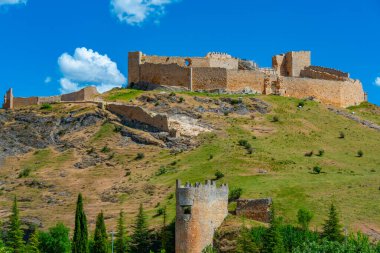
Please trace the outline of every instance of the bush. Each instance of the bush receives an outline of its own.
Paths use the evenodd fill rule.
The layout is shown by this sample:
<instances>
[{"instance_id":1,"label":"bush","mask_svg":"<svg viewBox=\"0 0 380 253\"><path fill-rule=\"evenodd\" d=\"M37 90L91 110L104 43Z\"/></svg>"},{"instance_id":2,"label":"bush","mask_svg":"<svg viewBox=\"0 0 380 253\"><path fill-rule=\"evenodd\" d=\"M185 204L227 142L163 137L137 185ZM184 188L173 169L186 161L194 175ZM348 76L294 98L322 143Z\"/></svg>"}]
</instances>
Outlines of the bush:
<instances>
[{"instance_id":1,"label":"bush","mask_svg":"<svg viewBox=\"0 0 380 253\"><path fill-rule=\"evenodd\" d=\"M242 146L246 149L248 154L252 154L254 150L251 145L247 140L241 139L243 140L239 140L238 144L241 146Z\"/></svg>"},{"instance_id":2,"label":"bush","mask_svg":"<svg viewBox=\"0 0 380 253\"><path fill-rule=\"evenodd\" d=\"M320 151L319 149L317 156L322 157L324 154L325 152L322 148Z\"/></svg>"},{"instance_id":3,"label":"bush","mask_svg":"<svg viewBox=\"0 0 380 253\"><path fill-rule=\"evenodd\" d=\"M121 132L122 128L121 126L116 126L115 124L114 128L114 132L118 133Z\"/></svg>"},{"instance_id":4,"label":"bush","mask_svg":"<svg viewBox=\"0 0 380 253\"><path fill-rule=\"evenodd\" d=\"M69 228L65 227L62 223L58 223L55 227L49 228L49 232L40 232L39 237L40 245L39 247L41 252L52 253L67 253L71 252L71 243L69 237Z\"/></svg>"},{"instance_id":5,"label":"bush","mask_svg":"<svg viewBox=\"0 0 380 253\"><path fill-rule=\"evenodd\" d=\"M339 137L340 139L344 139L345 137L345 133L344 132L340 132Z\"/></svg>"},{"instance_id":6,"label":"bush","mask_svg":"<svg viewBox=\"0 0 380 253\"><path fill-rule=\"evenodd\" d=\"M305 105L305 101L303 100L299 102L297 107L304 107Z\"/></svg>"},{"instance_id":7,"label":"bush","mask_svg":"<svg viewBox=\"0 0 380 253\"><path fill-rule=\"evenodd\" d=\"M272 121L273 122L279 122L279 117L277 116L273 116Z\"/></svg>"},{"instance_id":8,"label":"bush","mask_svg":"<svg viewBox=\"0 0 380 253\"><path fill-rule=\"evenodd\" d=\"M210 153L208 160L212 160L213 159L213 155L211 154Z\"/></svg>"},{"instance_id":9,"label":"bush","mask_svg":"<svg viewBox=\"0 0 380 253\"><path fill-rule=\"evenodd\" d=\"M163 207L161 207L157 209L155 217L156 216L157 217L163 215L165 212L165 208Z\"/></svg>"},{"instance_id":10,"label":"bush","mask_svg":"<svg viewBox=\"0 0 380 253\"><path fill-rule=\"evenodd\" d=\"M227 111L225 111L223 112L224 116L228 116L229 114L229 112Z\"/></svg>"},{"instance_id":11,"label":"bush","mask_svg":"<svg viewBox=\"0 0 380 253\"><path fill-rule=\"evenodd\" d=\"M297 217L299 225L305 230L308 230L310 222L313 217L313 216L312 212L306 209L301 208L301 209L298 210Z\"/></svg>"},{"instance_id":12,"label":"bush","mask_svg":"<svg viewBox=\"0 0 380 253\"><path fill-rule=\"evenodd\" d=\"M101 150L102 153L107 153L111 151L111 150L108 146L104 146Z\"/></svg>"},{"instance_id":13,"label":"bush","mask_svg":"<svg viewBox=\"0 0 380 253\"><path fill-rule=\"evenodd\" d=\"M243 139L242 140L238 140L240 141L238 142L240 146L244 146L245 147L248 143L248 141Z\"/></svg>"},{"instance_id":14,"label":"bush","mask_svg":"<svg viewBox=\"0 0 380 253\"><path fill-rule=\"evenodd\" d=\"M216 180L218 180L224 177L224 175L221 171L217 170L219 171L216 171L215 176Z\"/></svg>"},{"instance_id":15,"label":"bush","mask_svg":"<svg viewBox=\"0 0 380 253\"><path fill-rule=\"evenodd\" d=\"M313 172L316 174L320 174L322 170L322 168L318 166L316 166L313 168Z\"/></svg>"},{"instance_id":16,"label":"bush","mask_svg":"<svg viewBox=\"0 0 380 253\"><path fill-rule=\"evenodd\" d=\"M357 153L358 158L359 157L363 157L364 153L362 150L359 150Z\"/></svg>"},{"instance_id":17,"label":"bush","mask_svg":"<svg viewBox=\"0 0 380 253\"><path fill-rule=\"evenodd\" d=\"M159 176L167 173L169 171L163 166L161 166L157 172L156 171L155 176Z\"/></svg>"},{"instance_id":18,"label":"bush","mask_svg":"<svg viewBox=\"0 0 380 253\"><path fill-rule=\"evenodd\" d=\"M229 197L228 198L229 202L238 200L240 197L243 191L242 188L236 188L232 189L229 193Z\"/></svg>"},{"instance_id":19,"label":"bush","mask_svg":"<svg viewBox=\"0 0 380 253\"><path fill-rule=\"evenodd\" d=\"M185 101L186 100L182 97L179 97L179 101L177 102L181 103Z\"/></svg>"},{"instance_id":20,"label":"bush","mask_svg":"<svg viewBox=\"0 0 380 253\"><path fill-rule=\"evenodd\" d=\"M19 172L18 178L22 178L27 177L30 175L31 171L31 169L27 167L28 168L23 168L20 173Z\"/></svg>"},{"instance_id":21,"label":"bush","mask_svg":"<svg viewBox=\"0 0 380 253\"><path fill-rule=\"evenodd\" d=\"M135 160L141 160L145 157L144 153L138 153L136 156Z\"/></svg>"},{"instance_id":22,"label":"bush","mask_svg":"<svg viewBox=\"0 0 380 253\"><path fill-rule=\"evenodd\" d=\"M48 110L52 109L52 108L51 104L45 103L41 105L40 109L43 110Z\"/></svg>"}]
</instances>

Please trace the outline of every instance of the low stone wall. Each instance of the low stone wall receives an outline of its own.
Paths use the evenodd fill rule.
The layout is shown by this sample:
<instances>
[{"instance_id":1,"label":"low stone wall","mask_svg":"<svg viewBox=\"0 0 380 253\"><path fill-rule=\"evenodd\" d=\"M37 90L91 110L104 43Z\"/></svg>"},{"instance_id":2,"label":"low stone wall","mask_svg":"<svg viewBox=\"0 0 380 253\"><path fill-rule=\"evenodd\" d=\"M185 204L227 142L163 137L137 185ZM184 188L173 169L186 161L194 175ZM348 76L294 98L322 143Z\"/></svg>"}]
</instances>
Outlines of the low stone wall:
<instances>
[{"instance_id":1,"label":"low stone wall","mask_svg":"<svg viewBox=\"0 0 380 253\"><path fill-rule=\"evenodd\" d=\"M348 81L349 79L349 75L348 73L344 73L336 70L326 68L318 67L310 66L312 67L308 67L303 70L301 70L300 76L303 77L317 79L331 80L342 81Z\"/></svg>"},{"instance_id":2,"label":"low stone wall","mask_svg":"<svg viewBox=\"0 0 380 253\"><path fill-rule=\"evenodd\" d=\"M61 102L61 96L51 96L49 97L39 97L38 99L38 103L40 104L53 103L57 103Z\"/></svg>"},{"instance_id":3,"label":"low stone wall","mask_svg":"<svg viewBox=\"0 0 380 253\"><path fill-rule=\"evenodd\" d=\"M270 209L272 204L272 199L270 198L267 198L263 199L243 199L237 200L237 204L236 213L238 216L242 216L246 218L251 219L262 222L269 223L271 219Z\"/></svg>"},{"instance_id":4,"label":"low stone wall","mask_svg":"<svg viewBox=\"0 0 380 253\"><path fill-rule=\"evenodd\" d=\"M115 104L107 104L106 109L113 113L118 115L124 117L129 120L134 121L148 125L157 129L161 131L169 132L169 123L168 116L163 114L155 114L148 111L140 107L131 105Z\"/></svg>"},{"instance_id":5,"label":"low stone wall","mask_svg":"<svg viewBox=\"0 0 380 253\"><path fill-rule=\"evenodd\" d=\"M99 94L97 90L96 91L96 87L90 86L91 87L86 87L76 92L61 95L61 101L64 102L68 102L73 101L71 102L80 101L93 100L95 96Z\"/></svg>"},{"instance_id":6,"label":"low stone wall","mask_svg":"<svg viewBox=\"0 0 380 253\"><path fill-rule=\"evenodd\" d=\"M192 68L192 90L207 90L222 89L226 89L227 87L227 69L223 68Z\"/></svg>"},{"instance_id":7,"label":"low stone wall","mask_svg":"<svg viewBox=\"0 0 380 253\"><path fill-rule=\"evenodd\" d=\"M191 69L178 66L177 64L160 64L146 63L141 65L140 64L140 69L139 74L140 72L139 82L156 84L161 85L174 86L178 86L188 88L190 88L191 80Z\"/></svg>"},{"instance_id":8,"label":"low stone wall","mask_svg":"<svg viewBox=\"0 0 380 253\"><path fill-rule=\"evenodd\" d=\"M263 72L252 70L228 70L227 73L227 90L232 91L240 91L244 89L245 88L249 88L257 92L258 93L263 94L264 92L264 83L265 75Z\"/></svg>"},{"instance_id":9,"label":"low stone wall","mask_svg":"<svg viewBox=\"0 0 380 253\"><path fill-rule=\"evenodd\" d=\"M282 77L282 81L280 87L283 96L299 98L313 97L325 104L332 105L340 107L346 107L359 104L364 101L365 96L361 85L359 81L351 82L353 81L340 81L326 80L306 78L302 78Z\"/></svg>"}]
</instances>

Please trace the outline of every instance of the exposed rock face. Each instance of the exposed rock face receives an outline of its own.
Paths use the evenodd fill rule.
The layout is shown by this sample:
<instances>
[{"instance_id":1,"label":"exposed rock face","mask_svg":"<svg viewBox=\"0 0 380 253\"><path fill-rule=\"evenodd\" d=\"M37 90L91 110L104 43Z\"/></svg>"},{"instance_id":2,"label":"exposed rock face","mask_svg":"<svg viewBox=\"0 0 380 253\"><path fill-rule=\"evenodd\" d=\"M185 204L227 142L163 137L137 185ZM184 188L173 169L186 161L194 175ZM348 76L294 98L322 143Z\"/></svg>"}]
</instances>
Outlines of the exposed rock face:
<instances>
[{"instance_id":1,"label":"exposed rock face","mask_svg":"<svg viewBox=\"0 0 380 253\"><path fill-rule=\"evenodd\" d=\"M236 215L241 216L258 221L269 223L271 215L270 214L270 209L272 204L272 200L271 198L267 198L265 199L239 199L237 202Z\"/></svg>"}]
</instances>

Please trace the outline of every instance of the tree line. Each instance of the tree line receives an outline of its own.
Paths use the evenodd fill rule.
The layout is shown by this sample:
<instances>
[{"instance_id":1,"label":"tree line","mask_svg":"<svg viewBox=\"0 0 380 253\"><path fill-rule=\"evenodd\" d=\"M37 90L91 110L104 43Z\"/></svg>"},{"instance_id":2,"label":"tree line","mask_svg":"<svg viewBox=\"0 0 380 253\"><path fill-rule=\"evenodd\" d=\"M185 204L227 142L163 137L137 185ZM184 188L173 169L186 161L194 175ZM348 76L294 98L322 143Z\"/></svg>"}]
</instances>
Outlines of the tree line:
<instances>
[{"instance_id":1,"label":"tree line","mask_svg":"<svg viewBox=\"0 0 380 253\"><path fill-rule=\"evenodd\" d=\"M163 223L160 231L155 231L149 230L147 218L141 203L133 225L133 232L128 235L123 211L120 211L117 221L117 226L116 233L111 235L107 231L104 219L104 214L102 211L97 215L96 222L96 226L93 235L89 235L86 215L83 206L83 198L80 193L77 199L75 217L75 226L73 236L70 240L69 233L70 229L62 223L58 223L53 227L49 228L47 232L39 231L37 227L32 228L32 234L26 235L23 230L21 224L17 198L15 197L13 202L12 211L7 228L2 230L2 238L0 238L0 253L104 253L111 253L111 251L117 253L148 253L152 252L169 253L174 252L174 223L167 224L166 208L163 209Z\"/></svg>"}]
</instances>

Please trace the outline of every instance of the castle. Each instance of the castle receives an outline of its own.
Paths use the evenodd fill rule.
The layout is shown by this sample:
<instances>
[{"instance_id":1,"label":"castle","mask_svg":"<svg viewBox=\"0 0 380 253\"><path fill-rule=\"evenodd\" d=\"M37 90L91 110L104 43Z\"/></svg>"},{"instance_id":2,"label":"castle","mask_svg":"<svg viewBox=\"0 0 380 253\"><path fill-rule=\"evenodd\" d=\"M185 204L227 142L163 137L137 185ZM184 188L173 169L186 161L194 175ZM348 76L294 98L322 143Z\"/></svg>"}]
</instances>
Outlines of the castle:
<instances>
[{"instance_id":1,"label":"castle","mask_svg":"<svg viewBox=\"0 0 380 253\"><path fill-rule=\"evenodd\" d=\"M193 186L189 183L187 183L183 186L179 180L177 180L176 187L176 204L175 243L176 253L199 253L208 246L213 244L214 231L221 225L228 214L228 185L223 185L218 188L214 182L207 180L204 185L197 183Z\"/></svg>"},{"instance_id":2,"label":"castle","mask_svg":"<svg viewBox=\"0 0 380 253\"><path fill-rule=\"evenodd\" d=\"M311 66L311 51L300 51L272 56L272 68L259 68L254 62L236 58L224 53L209 53L204 57L180 57L152 56L146 55L141 52L129 52L128 77L130 87L141 84L152 84L164 86L174 86L193 91L202 91L223 90L233 92L239 92L247 90L261 94L274 94L289 97L302 98L313 98L325 104L341 107L346 107L359 104L367 99L360 81L351 79L349 74L331 68Z\"/></svg>"}]
</instances>

